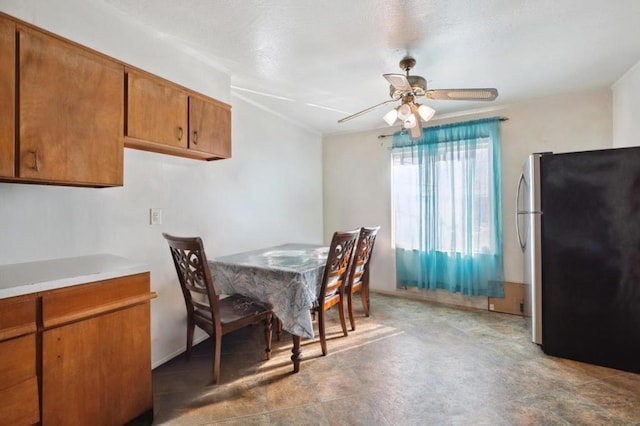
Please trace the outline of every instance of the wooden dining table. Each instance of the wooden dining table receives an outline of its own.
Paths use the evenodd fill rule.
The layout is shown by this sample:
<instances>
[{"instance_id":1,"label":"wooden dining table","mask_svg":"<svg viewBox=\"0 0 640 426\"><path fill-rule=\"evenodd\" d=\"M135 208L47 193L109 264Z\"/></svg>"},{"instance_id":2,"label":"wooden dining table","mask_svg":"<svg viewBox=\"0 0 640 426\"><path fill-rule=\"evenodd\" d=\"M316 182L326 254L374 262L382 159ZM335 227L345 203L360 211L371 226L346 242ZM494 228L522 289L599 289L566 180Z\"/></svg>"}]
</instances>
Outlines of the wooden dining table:
<instances>
[{"instance_id":1,"label":"wooden dining table","mask_svg":"<svg viewBox=\"0 0 640 426\"><path fill-rule=\"evenodd\" d=\"M299 371L301 355L300 344L301 338L314 338L314 332L312 322L311 310L317 303L317 296L320 289L329 248L323 245L289 243L277 246L214 258L208 261L216 291L220 294L241 294L269 304L275 314L281 322L283 330L291 333L293 339L292 360L295 373Z\"/></svg>"}]
</instances>

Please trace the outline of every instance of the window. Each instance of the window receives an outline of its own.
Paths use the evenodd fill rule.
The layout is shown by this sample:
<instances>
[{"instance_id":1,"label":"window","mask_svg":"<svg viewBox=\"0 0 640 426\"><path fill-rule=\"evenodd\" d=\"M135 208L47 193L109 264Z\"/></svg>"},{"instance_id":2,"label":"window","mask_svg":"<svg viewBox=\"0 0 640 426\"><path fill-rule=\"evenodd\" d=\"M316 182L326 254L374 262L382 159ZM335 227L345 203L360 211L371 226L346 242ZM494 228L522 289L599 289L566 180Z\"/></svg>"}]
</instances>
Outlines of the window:
<instances>
[{"instance_id":1,"label":"window","mask_svg":"<svg viewBox=\"0 0 640 426\"><path fill-rule=\"evenodd\" d=\"M498 130L499 120L488 120L424 129L424 137L416 142L396 137L392 154L392 166L395 244L399 286L414 286L431 289L442 288L472 295L498 293L487 288L503 280L499 132L485 130L488 121Z\"/></svg>"},{"instance_id":2,"label":"window","mask_svg":"<svg viewBox=\"0 0 640 426\"><path fill-rule=\"evenodd\" d=\"M436 204L436 234L434 244L434 249L445 252L454 252L493 253L496 249L496 243L492 229L492 204L493 195L491 191L491 154L487 138L476 144L475 149L459 154L447 153L444 146L438 147L438 154L433 164L432 181L419 179L419 170L418 157L412 154L411 148L403 148L393 151L393 187L396 223L396 246L405 248L418 249L421 207L425 205L425 199L432 198ZM467 217L472 214L471 239L465 232Z\"/></svg>"}]
</instances>

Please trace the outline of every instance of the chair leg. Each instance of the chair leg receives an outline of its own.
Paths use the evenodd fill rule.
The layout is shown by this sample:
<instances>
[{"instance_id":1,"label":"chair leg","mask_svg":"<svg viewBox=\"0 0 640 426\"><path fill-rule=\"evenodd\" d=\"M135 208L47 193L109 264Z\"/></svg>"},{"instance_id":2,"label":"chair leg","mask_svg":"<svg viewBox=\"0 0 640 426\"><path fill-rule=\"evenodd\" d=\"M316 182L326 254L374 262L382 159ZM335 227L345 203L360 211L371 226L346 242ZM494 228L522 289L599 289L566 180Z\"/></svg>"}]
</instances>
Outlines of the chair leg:
<instances>
[{"instance_id":1,"label":"chair leg","mask_svg":"<svg viewBox=\"0 0 640 426\"><path fill-rule=\"evenodd\" d=\"M361 292L361 296L363 304L363 308L365 313L365 316L368 317L370 316L370 296L368 278L367 278L364 283Z\"/></svg>"},{"instance_id":2,"label":"chair leg","mask_svg":"<svg viewBox=\"0 0 640 426\"><path fill-rule=\"evenodd\" d=\"M272 337L272 330L273 318L271 313L268 313L265 319L265 330L266 352L266 356L267 360L271 359Z\"/></svg>"},{"instance_id":3,"label":"chair leg","mask_svg":"<svg viewBox=\"0 0 640 426\"><path fill-rule=\"evenodd\" d=\"M187 321L187 333L186 352L186 356L187 360L189 360L191 355L191 351L193 343L193 339L195 327L195 324L191 316L188 316Z\"/></svg>"},{"instance_id":4,"label":"chair leg","mask_svg":"<svg viewBox=\"0 0 640 426\"><path fill-rule=\"evenodd\" d=\"M274 314L273 318L275 322L276 326L276 331L277 341L281 341L281 339L283 327L282 321L276 316Z\"/></svg>"},{"instance_id":5,"label":"chair leg","mask_svg":"<svg viewBox=\"0 0 640 426\"><path fill-rule=\"evenodd\" d=\"M347 301L349 317L352 332L356 330L355 321L353 306L353 295L350 290L346 295L347 297Z\"/></svg>"},{"instance_id":6,"label":"chair leg","mask_svg":"<svg viewBox=\"0 0 640 426\"><path fill-rule=\"evenodd\" d=\"M221 333L216 333L213 337L214 343L213 376L212 383L217 384L218 382L220 369L221 347Z\"/></svg>"},{"instance_id":7,"label":"chair leg","mask_svg":"<svg viewBox=\"0 0 640 426\"><path fill-rule=\"evenodd\" d=\"M323 356L326 356L327 354L326 335L325 332L325 312L321 305L319 312L318 313L318 323L320 338L320 340L322 351Z\"/></svg>"},{"instance_id":8,"label":"chair leg","mask_svg":"<svg viewBox=\"0 0 640 426\"><path fill-rule=\"evenodd\" d=\"M364 312L366 317L369 317L369 307L368 292L367 290L364 286L361 291L361 298Z\"/></svg>"},{"instance_id":9,"label":"chair leg","mask_svg":"<svg viewBox=\"0 0 640 426\"><path fill-rule=\"evenodd\" d=\"M338 303L338 304L340 320L343 333L344 336L348 336L348 334L344 310L344 300L342 297Z\"/></svg>"}]
</instances>

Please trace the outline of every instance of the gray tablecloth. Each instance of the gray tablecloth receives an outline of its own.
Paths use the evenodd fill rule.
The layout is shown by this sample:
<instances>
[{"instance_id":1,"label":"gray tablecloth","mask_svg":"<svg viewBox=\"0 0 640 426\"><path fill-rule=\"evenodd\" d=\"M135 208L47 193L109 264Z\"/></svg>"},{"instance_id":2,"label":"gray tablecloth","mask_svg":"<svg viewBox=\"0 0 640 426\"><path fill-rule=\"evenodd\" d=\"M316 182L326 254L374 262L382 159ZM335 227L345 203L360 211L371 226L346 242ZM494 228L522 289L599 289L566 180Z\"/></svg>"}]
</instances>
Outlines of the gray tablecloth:
<instances>
[{"instance_id":1,"label":"gray tablecloth","mask_svg":"<svg viewBox=\"0 0 640 426\"><path fill-rule=\"evenodd\" d=\"M314 334L310 310L316 302L322 279L328 251L328 246L302 244L285 244L283 245L221 257L208 261L216 290L220 294L241 294L270 304L274 312L282 322L284 330L302 337L313 338Z\"/></svg>"}]
</instances>

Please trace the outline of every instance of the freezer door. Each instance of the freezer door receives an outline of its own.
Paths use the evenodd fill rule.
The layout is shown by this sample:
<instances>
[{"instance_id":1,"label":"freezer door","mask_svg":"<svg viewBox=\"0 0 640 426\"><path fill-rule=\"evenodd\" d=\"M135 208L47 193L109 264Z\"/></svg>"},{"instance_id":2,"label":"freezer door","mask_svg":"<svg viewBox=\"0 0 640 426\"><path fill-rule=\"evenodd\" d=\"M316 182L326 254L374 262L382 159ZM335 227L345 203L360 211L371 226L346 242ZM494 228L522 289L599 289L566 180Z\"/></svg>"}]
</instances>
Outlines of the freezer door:
<instances>
[{"instance_id":1,"label":"freezer door","mask_svg":"<svg viewBox=\"0 0 640 426\"><path fill-rule=\"evenodd\" d=\"M532 341L538 344L542 344L542 309L541 280L542 272L540 234L541 225L540 192L540 160L541 154L531 154L524 165L522 174L519 181L516 199L518 237L524 254L524 272L525 298L524 302L525 316L531 317Z\"/></svg>"}]
</instances>

